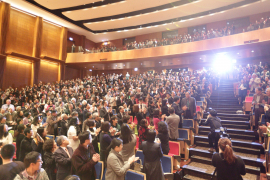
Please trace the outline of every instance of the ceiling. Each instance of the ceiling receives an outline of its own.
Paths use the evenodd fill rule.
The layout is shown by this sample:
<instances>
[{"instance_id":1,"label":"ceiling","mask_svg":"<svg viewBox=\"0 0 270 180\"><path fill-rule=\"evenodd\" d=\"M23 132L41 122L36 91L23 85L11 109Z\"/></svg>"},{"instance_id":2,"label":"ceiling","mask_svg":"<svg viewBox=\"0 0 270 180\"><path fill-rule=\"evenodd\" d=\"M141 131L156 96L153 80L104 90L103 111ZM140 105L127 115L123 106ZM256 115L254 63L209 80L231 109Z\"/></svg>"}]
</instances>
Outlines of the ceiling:
<instances>
[{"instance_id":1,"label":"ceiling","mask_svg":"<svg viewBox=\"0 0 270 180\"><path fill-rule=\"evenodd\" d=\"M95 42L100 42L129 37L133 37L138 35L170 30L176 29L184 27L189 27L223 20L227 20L250 15L269 11L270 4L270 0L3 0L12 6L35 15L40 16L47 20L68 28L72 32L82 35Z\"/></svg>"}]
</instances>

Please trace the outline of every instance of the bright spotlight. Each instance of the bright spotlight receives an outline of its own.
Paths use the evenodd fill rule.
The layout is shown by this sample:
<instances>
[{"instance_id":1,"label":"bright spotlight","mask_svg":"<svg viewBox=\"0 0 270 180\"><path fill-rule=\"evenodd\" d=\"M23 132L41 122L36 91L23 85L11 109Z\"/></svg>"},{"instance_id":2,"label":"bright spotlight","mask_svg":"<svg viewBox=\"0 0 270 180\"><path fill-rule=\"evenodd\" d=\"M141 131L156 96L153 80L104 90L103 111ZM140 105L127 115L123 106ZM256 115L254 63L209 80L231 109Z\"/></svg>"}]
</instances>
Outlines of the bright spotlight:
<instances>
[{"instance_id":1,"label":"bright spotlight","mask_svg":"<svg viewBox=\"0 0 270 180\"><path fill-rule=\"evenodd\" d=\"M232 63L235 61L231 62L233 61L227 56L223 54L218 54L215 61L213 65L213 69L217 71L218 73L222 73L230 71L232 68Z\"/></svg>"},{"instance_id":2,"label":"bright spotlight","mask_svg":"<svg viewBox=\"0 0 270 180\"><path fill-rule=\"evenodd\" d=\"M235 58L234 60L233 58L232 63L236 63L237 62Z\"/></svg>"}]
</instances>

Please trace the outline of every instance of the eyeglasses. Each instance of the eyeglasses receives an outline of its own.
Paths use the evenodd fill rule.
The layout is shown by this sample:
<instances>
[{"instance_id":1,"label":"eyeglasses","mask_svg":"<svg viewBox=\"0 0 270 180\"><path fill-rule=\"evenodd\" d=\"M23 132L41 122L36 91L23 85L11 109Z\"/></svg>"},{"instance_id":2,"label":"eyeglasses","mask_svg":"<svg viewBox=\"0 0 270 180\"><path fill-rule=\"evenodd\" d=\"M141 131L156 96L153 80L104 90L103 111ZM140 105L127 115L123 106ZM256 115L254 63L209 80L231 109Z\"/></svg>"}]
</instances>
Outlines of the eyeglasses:
<instances>
[{"instance_id":1,"label":"eyeglasses","mask_svg":"<svg viewBox=\"0 0 270 180\"><path fill-rule=\"evenodd\" d=\"M42 163L44 162L42 161L41 159L40 161L36 161Z\"/></svg>"}]
</instances>

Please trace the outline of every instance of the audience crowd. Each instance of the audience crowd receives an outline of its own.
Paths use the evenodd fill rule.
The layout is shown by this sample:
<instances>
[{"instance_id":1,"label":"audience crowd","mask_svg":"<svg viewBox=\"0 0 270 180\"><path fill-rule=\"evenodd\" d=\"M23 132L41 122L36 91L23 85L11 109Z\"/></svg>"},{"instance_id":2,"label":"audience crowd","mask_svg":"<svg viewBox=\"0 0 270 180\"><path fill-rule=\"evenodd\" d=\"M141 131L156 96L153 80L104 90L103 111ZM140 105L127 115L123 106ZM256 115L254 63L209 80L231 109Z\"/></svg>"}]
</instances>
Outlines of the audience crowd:
<instances>
[{"instance_id":1,"label":"audience crowd","mask_svg":"<svg viewBox=\"0 0 270 180\"><path fill-rule=\"evenodd\" d=\"M236 34L236 28L234 24L228 24L228 25L222 28L211 29L207 31L205 28L201 30L196 30L191 34L186 34L174 36L173 38L166 38L160 39L156 38L150 39L140 42L135 42L137 41L126 43L125 46L121 49L115 47L117 46L109 44L103 45L100 47L94 48L94 47L90 50L86 50L86 53L95 53L125 50L139 49L148 48L176 44L185 43L203 40L209 39L226 36L233 35L231 34ZM243 32L247 31L251 31L265 28L270 27L270 17L265 17L267 18L262 18L254 23L250 23L250 25L245 29L243 29Z\"/></svg>"},{"instance_id":2,"label":"audience crowd","mask_svg":"<svg viewBox=\"0 0 270 180\"><path fill-rule=\"evenodd\" d=\"M134 162L138 159L134 157L134 150L137 140L135 133L139 136L139 147L145 155L145 163L143 169L148 179L164 179L160 162L160 158L170 151L168 141L178 139L178 127L181 127L183 118L196 118L196 100L200 100L200 95L208 93L211 82L213 89L217 85L218 75L211 71L188 71L182 70L178 72L174 72L134 75L111 74L102 76L90 76L82 79L70 80L44 84L42 82L33 86L27 86L21 89L10 87L0 91L1 100L0 123L0 141L2 161L0 167L0 179L57 179L62 180L71 175L75 175L82 179L96 179L95 164L99 161L103 161L107 171L105 175L109 179L123 179L128 168L134 169ZM56 142L51 136L57 138ZM137 122L131 120L137 118Z\"/></svg>"}]
</instances>

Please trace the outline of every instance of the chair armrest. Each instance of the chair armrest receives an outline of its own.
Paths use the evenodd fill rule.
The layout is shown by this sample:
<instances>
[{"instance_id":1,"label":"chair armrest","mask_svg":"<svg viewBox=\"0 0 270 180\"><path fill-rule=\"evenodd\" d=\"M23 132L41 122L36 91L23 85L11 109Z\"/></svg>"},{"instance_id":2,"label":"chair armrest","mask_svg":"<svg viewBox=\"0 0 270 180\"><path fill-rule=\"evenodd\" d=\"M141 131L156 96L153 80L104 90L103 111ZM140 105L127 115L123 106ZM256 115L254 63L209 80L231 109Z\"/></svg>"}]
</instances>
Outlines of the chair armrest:
<instances>
[{"instance_id":1,"label":"chair armrest","mask_svg":"<svg viewBox=\"0 0 270 180\"><path fill-rule=\"evenodd\" d=\"M184 142L188 144L186 145L190 145L190 140L182 138L178 138L177 141L184 141Z\"/></svg>"},{"instance_id":2,"label":"chair armrest","mask_svg":"<svg viewBox=\"0 0 270 180\"><path fill-rule=\"evenodd\" d=\"M174 174L172 173L164 173L164 176L166 180L174 180Z\"/></svg>"}]
</instances>

